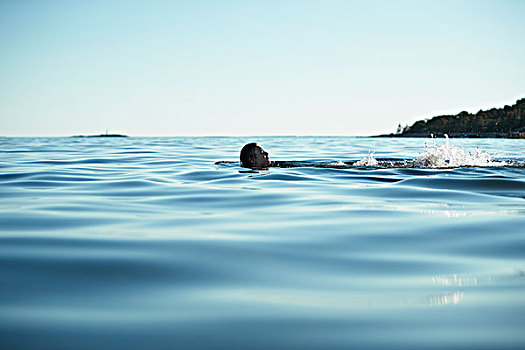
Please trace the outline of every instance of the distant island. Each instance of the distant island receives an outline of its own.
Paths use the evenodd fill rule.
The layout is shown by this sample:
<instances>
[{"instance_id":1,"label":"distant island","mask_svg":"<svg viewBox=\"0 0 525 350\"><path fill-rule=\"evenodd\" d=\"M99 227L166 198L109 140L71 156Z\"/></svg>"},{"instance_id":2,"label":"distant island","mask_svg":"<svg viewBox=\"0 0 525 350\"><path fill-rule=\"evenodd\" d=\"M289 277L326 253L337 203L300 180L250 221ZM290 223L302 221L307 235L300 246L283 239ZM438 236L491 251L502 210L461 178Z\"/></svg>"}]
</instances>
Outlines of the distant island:
<instances>
[{"instance_id":1,"label":"distant island","mask_svg":"<svg viewBox=\"0 0 525 350\"><path fill-rule=\"evenodd\" d=\"M119 134L111 134L105 133L107 134L91 135L75 135L71 137L128 137L127 135Z\"/></svg>"},{"instance_id":2,"label":"distant island","mask_svg":"<svg viewBox=\"0 0 525 350\"><path fill-rule=\"evenodd\" d=\"M495 108L485 111L481 110L475 114L473 114L463 111L456 115L443 115L415 122L412 126L403 127L399 124L398 129L395 133L377 136L382 137L417 137L442 136L446 134L452 137L495 138L525 138L525 98L517 100L515 105L510 106L506 105L502 108Z\"/></svg>"}]
</instances>

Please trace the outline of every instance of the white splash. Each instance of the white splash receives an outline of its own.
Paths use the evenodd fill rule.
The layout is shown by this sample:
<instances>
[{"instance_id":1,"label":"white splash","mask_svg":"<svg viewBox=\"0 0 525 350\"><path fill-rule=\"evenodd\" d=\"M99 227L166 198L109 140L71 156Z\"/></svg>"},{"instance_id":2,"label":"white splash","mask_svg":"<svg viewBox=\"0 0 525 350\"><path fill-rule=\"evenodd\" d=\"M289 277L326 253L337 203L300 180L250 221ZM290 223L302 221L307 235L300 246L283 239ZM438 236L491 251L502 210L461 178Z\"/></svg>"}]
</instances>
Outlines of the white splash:
<instances>
[{"instance_id":1,"label":"white splash","mask_svg":"<svg viewBox=\"0 0 525 350\"><path fill-rule=\"evenodd\" d=\"M363 157L364 158L360 160L353 164L356 166L376 166L379 164L377 160L373 157L373 153L371 151L369 154Z\"/></svg>"},{"instance_id":2,"label":"white splash","mask_svg":"<svg viewBox=\"0 0 525 350\"><path fill-rule=\"evenodd\" d=\"M434 148L429 149L422 155L415 160L415 164L420 167L439 168L443 168L467 166L503 166L508 164L504 162L493 161L492 156L484 150L477 148L472 152L467 152L460 147L452 146L450 145L448 135L445 134L446 139L446 143L442 145L434 145Z\"/></svg>"}]
</instances>

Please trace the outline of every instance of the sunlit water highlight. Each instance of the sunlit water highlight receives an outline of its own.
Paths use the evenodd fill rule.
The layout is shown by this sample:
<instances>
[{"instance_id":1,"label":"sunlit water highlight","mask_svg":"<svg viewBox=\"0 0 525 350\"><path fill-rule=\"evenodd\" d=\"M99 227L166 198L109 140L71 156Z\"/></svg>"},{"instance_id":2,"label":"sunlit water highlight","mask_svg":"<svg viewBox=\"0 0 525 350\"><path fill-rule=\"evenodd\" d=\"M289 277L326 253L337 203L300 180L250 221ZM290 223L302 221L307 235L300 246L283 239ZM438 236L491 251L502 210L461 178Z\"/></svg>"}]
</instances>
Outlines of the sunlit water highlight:
<instances>
[{"instance_id":1,"label":"sunlit water highlight","mask_svg":"<svg viewBox=\"0 0 525 350\"><path fill-rule=\"evenodd\" d=\"M2 349L338 349L360 348L435 349L517 349L525 347L525 173L524 140L454 139L450 140L326 137L218 138L138 138L116 139L60 138L0 138L0 344ZM304 166L243 173L236 163L241 146L253 140L262 144L273 160L292 160ZM231 161L230 166L216 165L217 161ZM310 164L333 164L321 169Z\"/></svg>"}]
</instances>

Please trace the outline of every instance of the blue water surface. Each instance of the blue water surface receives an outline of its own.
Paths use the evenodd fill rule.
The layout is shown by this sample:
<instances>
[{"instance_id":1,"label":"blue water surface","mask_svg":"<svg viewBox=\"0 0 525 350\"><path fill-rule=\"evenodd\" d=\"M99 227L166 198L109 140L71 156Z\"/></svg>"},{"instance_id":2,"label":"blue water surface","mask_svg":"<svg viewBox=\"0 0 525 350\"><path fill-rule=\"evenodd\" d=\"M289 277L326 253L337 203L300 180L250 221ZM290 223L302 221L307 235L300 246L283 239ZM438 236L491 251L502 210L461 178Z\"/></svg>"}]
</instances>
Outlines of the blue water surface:
<instances>
[{"instance_id":1,"label":"blue water surface","mask_svg":"<svg viewBox=\"0 0 525 350\"><path fill-rule=\"evenodd\" d=\"M443 169L366 167L318 168L309 166L246 172L236 164L216 165L217 161L238 161L238 152L245 143L259 141L274 159L312 162L355 161L373 151L376 158L414 159L434 141L427 139L333 137L202 137L130 138L0 138L0 349L484 349L525 349L525 168L509 166ZM498 139L452 139L454 145L468 150L479 146L500 160L525 163L525 140Z\"/></svg>"}]
</instances>

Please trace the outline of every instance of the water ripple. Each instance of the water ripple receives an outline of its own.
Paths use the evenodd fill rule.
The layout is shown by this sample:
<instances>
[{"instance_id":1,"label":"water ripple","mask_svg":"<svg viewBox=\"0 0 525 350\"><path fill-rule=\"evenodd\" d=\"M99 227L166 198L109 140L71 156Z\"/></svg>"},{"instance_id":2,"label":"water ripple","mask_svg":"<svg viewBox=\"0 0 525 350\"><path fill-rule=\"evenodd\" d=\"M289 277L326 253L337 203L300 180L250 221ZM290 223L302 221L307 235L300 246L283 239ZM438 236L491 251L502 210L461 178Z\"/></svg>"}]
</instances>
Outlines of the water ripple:
<instances>
[{"instance_id":1,"label":"water ripple","mask_svg":"<svg viewBox=\"0 0 525 350\"><path fill-rule=\"evenodd\" d=\"M0 138L0 346L7 349L173 349L270 349L426 348L483 349L524 347L525 277L525 186L523 166L442 168L356 167L323 168L310 166L252 171L238 167L239 148L255 139L250 137L182 137L178 138L132 138L117 140L62 138ZM311 163L356 162L374 150L374 157L400 162L415 159L425 152L424 140L333 137L257 137L275 160ZM480 146L508 162L523 162L525 151L523 140L464 140L452 141L464 150Z\"/></svg>"}]
</instances>

